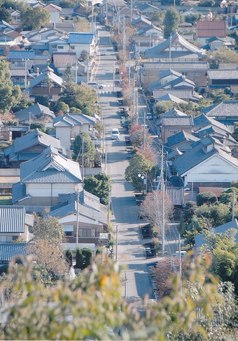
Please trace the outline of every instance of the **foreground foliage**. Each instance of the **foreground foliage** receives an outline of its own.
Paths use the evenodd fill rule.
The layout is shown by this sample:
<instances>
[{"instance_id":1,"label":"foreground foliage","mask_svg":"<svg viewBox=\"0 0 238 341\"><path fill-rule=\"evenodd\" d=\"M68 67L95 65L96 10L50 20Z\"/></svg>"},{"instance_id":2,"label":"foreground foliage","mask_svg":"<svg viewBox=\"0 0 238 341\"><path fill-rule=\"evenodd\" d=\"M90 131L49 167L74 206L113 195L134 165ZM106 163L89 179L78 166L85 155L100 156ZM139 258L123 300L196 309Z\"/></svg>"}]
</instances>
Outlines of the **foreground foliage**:
<instances>
[{"instance_id":1,"label":"foreground foliage","mask_svg":"<svg viewBox=\"0 0 238 341\"><path fill-rule=\"evenodd\" d=\"M31 260L23 260L23 265L12 264L8 275L2 279L0 288L3 295L8 299L8 303L3 310L6 317L6 322L0 333L0 339L53 339L78 340L87 339L108 340L112 339L133 340L151 339L156 340L186 340L196 339L200 340L213 339L209 335L211 325L214 321L216 309L223 309L225 300L218 288L218 281L206 271L206 267L210 264L205 260L190 260L191 265L184 275L184 281L182 287L178 277L172 279L172 292L156 304L146 301L134 304L128 304L121 296L121 282L117 264L113 264L110 260L98 256L91 267L86 270L72 281L66 279L58 281L55 286L45 287L33 271ZM227 334L226 324L224 329Z\"/></svg>"}]
</instances>

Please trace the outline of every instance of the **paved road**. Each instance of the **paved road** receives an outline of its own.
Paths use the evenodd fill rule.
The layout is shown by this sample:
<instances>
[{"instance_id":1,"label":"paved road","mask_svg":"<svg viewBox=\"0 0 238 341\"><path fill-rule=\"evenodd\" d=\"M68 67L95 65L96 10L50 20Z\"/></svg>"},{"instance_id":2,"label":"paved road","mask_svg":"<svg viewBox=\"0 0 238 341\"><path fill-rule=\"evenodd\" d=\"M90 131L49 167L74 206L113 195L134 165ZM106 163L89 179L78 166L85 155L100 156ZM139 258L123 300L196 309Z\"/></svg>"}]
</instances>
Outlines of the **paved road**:
<instances>
[{"instance_id":1,"label":"paved road","mask_svg":"<svg viewBox=\"0 0 238 341\"><path fill-rule=\"evenodd\" d=\"M118 227L118 258L119 264L126 268L122 277L126 279L126 285L124 284L123 294L130 300L144 297L146 295L153 299L152 286L148 275L146 263L149 261L145 259L144 251L138 229L139 225L142 221L138 221L138 211L131 186L125 181L124 176L125 170L128 165L128 159L129 155L126 149L125 142L125 132L120 126L120 121L118 113L118 102L115 91L119 89L113 87L113 69L117 63L116 59L116 55L113 49L110 38L110 33L104 30L99 28L100 45L99 48L99 64L94 78L100 83L104 84L104 89L99 92L99 100L101 104L104 123L105 127L105 131L107 158L107 173L111 176L112 182L112 207L114 215L114 228ZM121 137L120 141L111 141L110 136L111 129L115 127L120 129L121 133Z\"/></svg>"}]
</instances>

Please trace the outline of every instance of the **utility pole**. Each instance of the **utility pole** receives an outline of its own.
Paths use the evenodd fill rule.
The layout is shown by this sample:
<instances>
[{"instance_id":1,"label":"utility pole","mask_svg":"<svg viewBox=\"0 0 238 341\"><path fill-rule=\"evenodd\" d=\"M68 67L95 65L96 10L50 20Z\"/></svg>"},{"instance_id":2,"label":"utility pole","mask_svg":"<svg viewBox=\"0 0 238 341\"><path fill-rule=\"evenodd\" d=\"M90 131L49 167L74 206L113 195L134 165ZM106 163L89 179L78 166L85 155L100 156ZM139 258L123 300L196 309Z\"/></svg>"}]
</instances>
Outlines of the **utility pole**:
<instances>
[{"instance_id":1,"label":"utility pole","mask_svg":"<svg viewBox=\"0 0 238 341\"><path fill-rule=\"evenodd\" d=\"M107 25L108 19L108 7L107 0L105 0L105 13L106 11L105 16L105 22Z\"/></svg>"},{"instance_id":2,"label":"utility pole","mask_svg":"<svg viewBox=\"0 0 238 341\"><path fill-rule=\"evenodd\" d=\"M113 64L113 91L115 91L115 61Z\"/></svg>"},{"instance_id":3,"label":"utility pole","mask_svg":"<svg viewBox=\"0 0 238 341\"><path fill-rule=\"evenodd\" d=\"M124 275L125 287L125 299L127 296L127 275L125 271Z\"/></svg>"},{"instance_id":4,"label":"utility pole","mask_svg":"<svg viewBox=\"0 0 238 341\"><path fill-rule=\"evenodd\" d=\"M84 138L82 134L82 181L84 181Z\"/></svg>"},{"instance_id":5,"label":"utility pole","mask_svg":"<svg viewBox=\"0 0 238 341\"><path fill-rule=\"evenodd\" d=\"M123 58L125 61L126 57L126 40L125 25L125 16L123 16L123 34L122 38L123 44Z\"/></svg>"},{"instance_id":6,"label":"utility pole","mask_svg":"<svg viewBox=\"0 0 238 341\"><path fill-rule=\"evenodd\" d=\"M76 217L76 248L78 247L78 243L79 231L79 188L77 188L77 205L76 210L77 208Z\"/></svg>"},{"instance_id":7,"label":"utility pole","mask_svg":"<svg viewBox=\"0 0 238 341\"><path fill-rule=\"evenodd\" d=\"M133 0L131 0L130 6L130 10L131 22L133 21Z\"/></svg>"},{"instance_id":8,"label":"utility pole","mask_svg":"<svg viewBox=\"0 0 238 341\"><path fill-rule=\"evenodd\" d=\"M78 81L78 76L77 72L78 68L78 64L77 66L78 61L76 61L75 68L75 81L76 85Z\"/></svg>"},{"instance_id":9,"label":"utility pole","mask_svg":"<svg viewBox=\"0 0 238 341\"><path fill-rule=\"evenodd\" d=\"M145 110L143 110L143 148L145 151L145 126L146 122L145 115L146 117L145 113Z\"/></svg>"},{"instance_id":10,"label":"utility pole","mask_svg":"<svg viewBox=\"0 0 238 341\"><path fill-rule=\"evenodd\" d=\"M116 261L118 261L118 225L116 225Z\"/></svg>"},{"instance_id":11,"label":"utility pole","mask_svg":"<svg viewBox=\"0 0 238 341\"><path fill-rule=\"evenodd\" d=\"M162 235L162 255L164 255L165 249L165 196L164 179L164 159L163 144L162 146L161 164L161 181L162 199L162 225L161 229Z\"/></svg>"},{"instance_id":12,"label":"utility pole","mask_svg":"<svg viewBox=\"0 0 238 341\"><path fill-rule=\"evenodd\" d=\"M171 62L171 46L172 34L170 34L169 41L169 59Z\"/></svg>"},{"instance_id":13,"label":"utility pole","mask_svg":"<svg viewBox=\"0 0 238 341\"><path fill-rule=\"evenodd\" d=\"M182 263L181 248L181 242L180 233L179 235L179 240L178 238L179 244L179 267L180 283L180 289L182 292Z\"/></svg>"},{"instance_id":14,"label":"utility pole","mask_svg":"<svg viewBox=\"0 0 238 341\"><path fill-rule=\"evenodd\" d=\"M232 220L234 220L235 216L235 205L236 199L235 201L236 197L235 199L235 192L233 188L232 195Z\"/></svg>"}]
</instances>

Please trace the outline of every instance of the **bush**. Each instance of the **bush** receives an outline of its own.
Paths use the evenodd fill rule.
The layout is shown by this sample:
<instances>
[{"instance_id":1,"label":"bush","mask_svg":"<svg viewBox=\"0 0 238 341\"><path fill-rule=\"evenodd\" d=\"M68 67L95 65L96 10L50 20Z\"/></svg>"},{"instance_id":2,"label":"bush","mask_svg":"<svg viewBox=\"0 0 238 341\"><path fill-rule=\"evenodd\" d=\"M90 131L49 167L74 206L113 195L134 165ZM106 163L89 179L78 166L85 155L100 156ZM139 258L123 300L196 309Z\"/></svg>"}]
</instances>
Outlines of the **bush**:
<instances>
[{"instance_id":1,"label":"bush","mask_svg":"<svg viewBox=\"0 0 238 341\"><path fill-rule=\"evenodd\" d=\"M197 205L200 206L204 204L212 204L216 203L218 199L217 200L217 196L214 193L210 192L206 192L204 193L198 194L197 197Z\"/></svg>"},{"instance_id":2,"label":"bush","mask_svg":"<svg viewBox=\"0 0 238 341\"><path fill-rule=\"evenodd\" d=\"M67 250L65 255L67 263L68 263L70 267L72 266L72 262L73 258L71 250Z\"/></svg>"},{"instance_id":3,"label":"bush","mask_svg":"<svg viewBox=\"0 0 238 341\"><path fill-rule=\"evenodd\" d=\"M76 263L75 268L82 269L83 267L83 256L82 251L81 249L77 249L76 252Z\"/></svg>"}]
</instances>

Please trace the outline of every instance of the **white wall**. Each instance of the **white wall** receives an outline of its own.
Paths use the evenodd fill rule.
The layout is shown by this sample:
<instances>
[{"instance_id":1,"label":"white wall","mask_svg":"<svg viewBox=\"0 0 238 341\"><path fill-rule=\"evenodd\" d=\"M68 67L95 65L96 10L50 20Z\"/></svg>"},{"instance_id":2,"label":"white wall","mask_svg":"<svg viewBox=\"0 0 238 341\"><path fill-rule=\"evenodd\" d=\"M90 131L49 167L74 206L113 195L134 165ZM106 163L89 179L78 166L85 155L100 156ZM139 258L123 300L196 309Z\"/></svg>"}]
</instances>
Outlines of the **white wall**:
<instances>
[{"instance_id":1,"label":"white wall","mask_svg":"<svg viewBox=\"0 0 238 341\"><path fill-rule=\"evenodd\" d=\"M227 182L238 181L238 168L230 164L223 159L217 155L213 155L210 159L194 168L188 172L185 178L185 186L190 182L208 182L206 183L213 182Z\"/></svg>"},{"instance_id":2,"label":"white wall","mask_svg":"<svg viewBox=\"0 0 238 341\"><path fill-rule=\"evenodd\" d=\"M71 146L71 142L70 137L71 139L71 128L69 127L56 127L56 139L57 137L60 141L62 146L63 147L67 150L69 150Z\"/></svg>"},{"instance_id":3,"label":"white wall","mask_svg":"<svg viewBox=\"0 0 238 341\"><path fill-rule=\"evenodd\" d=\"M27 194L32 196L33 197L58 197L58 194L62 194L73 193L75 192L75 184L73 183L52 184L51 184L40 183L36 184L26 184L27 188L26 187L26 192Z\"/></svg>"}]
</instances>

